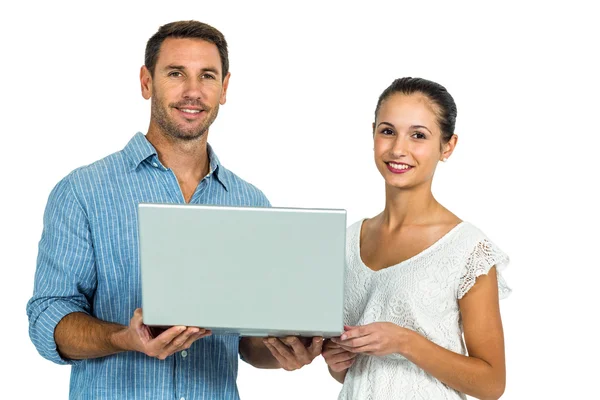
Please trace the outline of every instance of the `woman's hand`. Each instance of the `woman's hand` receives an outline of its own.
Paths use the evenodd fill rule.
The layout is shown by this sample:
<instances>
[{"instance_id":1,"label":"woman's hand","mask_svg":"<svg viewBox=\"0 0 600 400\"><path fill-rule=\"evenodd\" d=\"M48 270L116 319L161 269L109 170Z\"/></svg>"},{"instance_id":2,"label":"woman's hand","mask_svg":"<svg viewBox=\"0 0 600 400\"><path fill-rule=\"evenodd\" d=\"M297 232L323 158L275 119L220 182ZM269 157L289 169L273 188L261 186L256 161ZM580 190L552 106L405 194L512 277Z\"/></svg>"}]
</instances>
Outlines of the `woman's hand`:
<instances>
[{"instance_id":1,"label":"woman's hand","mask_svg":"<svg viewBox=\"0 0 600 400\"><path fill-rule=\"evenodd\" d=\"M346 370L353 365L355 360L356 354L348 351L344 349L339 345L335 343L331 340L326 340L323 349L322 355L330 369L335 372L341 372Z\"/></svg>"},{"instance_id":2,"label":"woman's hand","mask_svg":"<svg viewBox=\"0 0 600 400\"><path fill-rule=\"evenodd\" d=\"M345 332L340 338L333 338L332 341L346 351L353 353L362 353L370 355L381 356L397 353L401 354L408 337L412 331L390 322L377 322L355 327L348 326L344 326Z\"/></svg>"}]
</instances>

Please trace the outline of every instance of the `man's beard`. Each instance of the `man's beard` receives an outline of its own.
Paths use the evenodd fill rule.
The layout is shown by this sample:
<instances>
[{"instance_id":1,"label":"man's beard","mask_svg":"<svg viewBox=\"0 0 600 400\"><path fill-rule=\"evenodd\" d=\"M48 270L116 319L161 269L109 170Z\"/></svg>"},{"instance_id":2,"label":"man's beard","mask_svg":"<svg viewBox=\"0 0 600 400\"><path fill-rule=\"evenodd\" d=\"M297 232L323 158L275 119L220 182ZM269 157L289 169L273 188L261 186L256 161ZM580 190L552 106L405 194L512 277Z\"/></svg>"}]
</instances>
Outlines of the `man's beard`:
<instances>
[{"instance_id":1,"label":"man's beard","mask_svg":"<svg viewBox=\"0 0 600 400\"><path fill-rule=\"evenodd\" d=\"M197 139L204 135L217 116L219 108L218 104L213 109L198 101L184 101L177 103L173 103L166 107L186 108L184 106L192 106L201 108L207 114L203 122L198 127L186 130L176 124L169 116L166 108L162 106L160 101L157 97L153 96L151 106L151 113L153 118L164 133L175 139L189 141Z\"/></svg>"}]
</instances>

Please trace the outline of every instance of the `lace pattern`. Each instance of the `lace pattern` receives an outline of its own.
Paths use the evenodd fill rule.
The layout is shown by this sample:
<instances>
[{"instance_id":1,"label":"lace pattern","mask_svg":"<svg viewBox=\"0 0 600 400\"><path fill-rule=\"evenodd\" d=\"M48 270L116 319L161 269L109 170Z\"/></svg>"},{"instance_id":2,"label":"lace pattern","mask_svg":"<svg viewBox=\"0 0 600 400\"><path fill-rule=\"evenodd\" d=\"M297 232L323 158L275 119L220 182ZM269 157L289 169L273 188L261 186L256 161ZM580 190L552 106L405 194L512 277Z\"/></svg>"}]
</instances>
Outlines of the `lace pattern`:
<instances>
[{"instance_id":1,"label":"lace pattern","mask_svg":"<svg viewBox=\"0 0 600 400\"><path fill-rule=\"evenodd\" d=\"M362 219L348 228L346 250L347 262L344 315L345 324L353 326L379 321L387 321L413 330L440 346L460 354L466 354L458 302L474 285L478 276L488 273L491 267L496 265L499 294L502 299L511 292L500 273L508 263L508 257L477 228L466 222L460 224L431 246L417 255L401 263L379 271L370 270L361 260L359 245ZM362 399L467 399L464 395L448 387L399 354L384 357L359 355L347 374L339 396L339 400Z\"/></svg>"},{"instance_id":2,"label":"lace pattern","mask_svg":"<svg viewBox=\"0 0 600 400\"><path fill-rule=\"evenodd\" d=\"M475 248L466 263L465 273L461 278L457 298L460 299L472 288L476 281L477 277L483 275L487 275L490 269L495 266L497 271L501 271L505 269L509 260L507 256L500 249L487 239L483 239L476 244ZM511 289L508 287L501 274L497 274L498 278L498 287L500 299L504 299L511 293Z\"/></svg>"}]
</instances>

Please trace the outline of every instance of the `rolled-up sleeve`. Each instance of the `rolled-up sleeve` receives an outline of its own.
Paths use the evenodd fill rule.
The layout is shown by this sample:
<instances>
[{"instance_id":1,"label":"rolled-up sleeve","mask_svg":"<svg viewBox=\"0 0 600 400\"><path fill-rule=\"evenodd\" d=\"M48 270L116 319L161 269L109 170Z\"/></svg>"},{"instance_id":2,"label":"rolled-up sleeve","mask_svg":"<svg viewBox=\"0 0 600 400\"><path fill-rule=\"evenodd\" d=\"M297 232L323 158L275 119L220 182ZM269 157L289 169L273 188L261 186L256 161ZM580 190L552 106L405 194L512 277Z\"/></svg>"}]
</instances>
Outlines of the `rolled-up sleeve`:
<instances>
[{"instance_id":1,"label":"rolled-up sleeve","mask_svg":"<svg viewBox=\"0 0 600 400\"><path fill-rule=\"evenodd\" d=\"M94 252L88 218L70 183L71 174L54 187L49 197L44 216L44 226L39 246L33 294L26 307L29 321L29 336L39 352L44 358L59 364L73 364L77 361L63 359L58 352L54 337L54 330L62 318L72 312L90 313L91 299L97 284L97 278L95 269Z\"/></svg>"}]
</instances>

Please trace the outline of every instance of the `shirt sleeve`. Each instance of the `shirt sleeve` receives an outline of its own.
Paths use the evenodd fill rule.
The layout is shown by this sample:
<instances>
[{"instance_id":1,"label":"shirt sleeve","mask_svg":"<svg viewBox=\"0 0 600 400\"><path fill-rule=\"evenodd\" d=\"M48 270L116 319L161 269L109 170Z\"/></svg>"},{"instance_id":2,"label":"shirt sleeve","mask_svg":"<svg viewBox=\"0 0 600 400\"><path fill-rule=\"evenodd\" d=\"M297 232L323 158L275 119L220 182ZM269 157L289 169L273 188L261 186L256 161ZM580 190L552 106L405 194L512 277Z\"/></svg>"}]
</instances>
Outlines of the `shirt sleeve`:
<instances>
[{"instance_id":1,"label":"shirt sleeve","mask_svg":"<svg viewBox=\"0 0 600 400\"><path fill-rule=\"evenodd\" d=\"M272 207L270 202L266 196L265 197L264 193L260 192L259 207Z\"/></svg>"},{"instance_id":2,"label":"shirt sleeve","mask_svg":"<svg viewBox=\"0 0 600 400\"><path fill-rule=\"evenodd\" d=\"M488 239L484 237L476 242L475 246L468 256L458 285L457 298L460 299L473 287L478 276L487 275L490 269L495 266L497 275L499 295L500 300L506 298L512 291L504 279L501 273L507 266L509 262L509 258L504 252Z\"/></svg>"},{"instance_id":3,"label":"shirt sleeve","mask_svg":"<svg viewBox=\"0 0 600 400\"><path fill-rule=\"evenodd\" d=\"M74 312L91 313L91 300L97 284L94 257L94 253L87 215L75 195L68 176L60 182L51 193L45 210L43 231L39 246L33 294L26 307L29 321L29 335L38 352L45 358L59 364L74 364L81 361L63 359L58 352L54 337L54 330L63 317Z\"/></svg>"}]
</instances>

